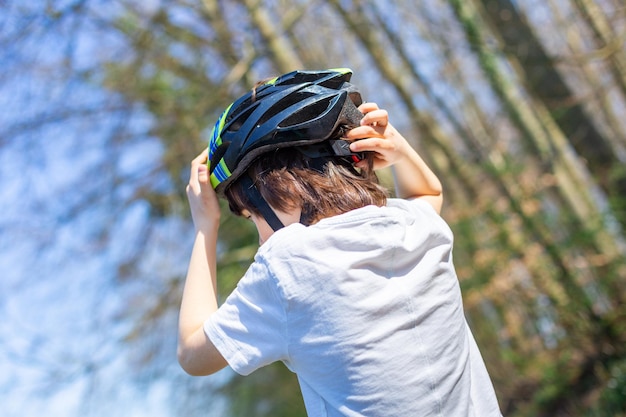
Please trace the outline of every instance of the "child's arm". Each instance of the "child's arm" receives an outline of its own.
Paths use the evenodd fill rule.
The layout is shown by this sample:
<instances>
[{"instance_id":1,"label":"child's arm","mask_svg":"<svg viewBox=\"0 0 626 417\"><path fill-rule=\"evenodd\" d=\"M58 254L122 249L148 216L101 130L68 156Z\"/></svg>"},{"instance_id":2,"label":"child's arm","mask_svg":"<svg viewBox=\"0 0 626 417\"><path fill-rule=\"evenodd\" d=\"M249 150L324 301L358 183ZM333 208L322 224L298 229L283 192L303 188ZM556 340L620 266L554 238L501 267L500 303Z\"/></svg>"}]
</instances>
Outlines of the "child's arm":
<instances>
[{"instance_id":1,"label":"child's arm","mask_svg":"<svg viewBox=\"0 0 626 417\"><path fill-rule=\"evenodd\" d=\"M374 168L379 169L389 166L393 166L396 189L398 197L407 199L416 198L425 199L434 207L437 212L441 211L443 201L442 186L438 178L406 140L389 122L387 111L381 109L374 103L364 103L358 108L364 115L360 126L347 132L346 139L353 140L350 147L353 152L371 151L375 153ZM356 167L367 162L361 161Z\"/></svg>"},{"instance_id":2,"label":"child's arm","mask_svg":"<svg viewBox=\"0 0 626 417\"><path fill-rule=\"evenodd\" d=\"M188 269L181 305L179 320L178 360L185 371L193 375L206 375L216 372L228 364L204 332L203 324L210 315L217 310L216 281L216 250L220 211L217 197L210 184L206 165L207 151L205 151L192 161L190 180L187 191L196 232L196 236Z\"/></svg>"}]
</instances>

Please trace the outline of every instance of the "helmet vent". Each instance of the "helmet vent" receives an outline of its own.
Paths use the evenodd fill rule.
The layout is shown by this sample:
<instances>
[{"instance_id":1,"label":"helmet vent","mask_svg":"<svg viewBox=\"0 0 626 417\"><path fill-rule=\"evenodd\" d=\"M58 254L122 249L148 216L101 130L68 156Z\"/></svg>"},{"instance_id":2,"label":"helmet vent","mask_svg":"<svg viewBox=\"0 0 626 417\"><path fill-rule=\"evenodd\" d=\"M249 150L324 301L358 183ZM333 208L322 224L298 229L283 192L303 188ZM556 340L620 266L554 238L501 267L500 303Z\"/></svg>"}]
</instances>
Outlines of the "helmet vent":
<instances>
[{"instance_id":1,"label":"helmet vent","mask_svg":"<svg viewBox=\"0 0 626 417\"><path fill-rule=\"evenodd\" d=\"M294 113L288 117L282 122L280 123L280 127L285 127L292 126L307 122L316 119L321 115L326 112L330 104L332 97L326 97Z\"/></svg>"},{"instance_id":2,"label":"helmet vent","mask_svg":"<svg viewBox=\"0 0 626 417\"><path fill-rule=\"evenodd\" d=\"M237 132L242 127L244 123L248 118L250 116L254 109L254 107L250 107L236 116L230 123L227 128L228 133L229 132Z\"/></svg>"},{"instance_id":3,"label":"helmet vent","mask_svg":"<svg viewBox=\"0 0 626 417\"><path fill-rule=\"evenodd\" d=\"M299 92L285 96L283 99L275 103L263 114L259 120L259 124L262 124L276 116L282 112L291 108L295 105L304 101L315 94L303 91L299 91ZM288 117L289 119L300 112L297 109L295 114ZM284 123L279 123L282 125Z\"/></svg>"}]
</instances>

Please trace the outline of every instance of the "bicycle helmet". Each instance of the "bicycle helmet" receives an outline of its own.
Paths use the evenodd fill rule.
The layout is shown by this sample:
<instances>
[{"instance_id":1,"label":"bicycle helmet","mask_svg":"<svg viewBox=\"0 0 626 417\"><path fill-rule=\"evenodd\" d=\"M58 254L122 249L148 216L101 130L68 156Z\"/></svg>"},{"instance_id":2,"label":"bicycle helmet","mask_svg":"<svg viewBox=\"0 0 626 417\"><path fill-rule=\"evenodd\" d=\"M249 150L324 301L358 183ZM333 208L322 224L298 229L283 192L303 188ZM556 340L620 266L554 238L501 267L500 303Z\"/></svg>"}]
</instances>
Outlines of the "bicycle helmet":
<instances>
[{"instance_id":1,"label":"bicycle helmet","mask_svg":"<svg viewBox=\"0 0 626 417\"><path fill-rule=\"evenodd\" d=\"M275 78L257 87L229 105L218 119L210 136L208 162L211 184L218 194L222 195L232 182L239 179L247 190L250 201L261 213L271 227L276 230L284 226L257 189L253 180L244 174L255 160L262 154L286 147L294 147L310 158L350 158L354 162L364 157L349 151L349 143L337 138L339 129L344 126L357 127L363 115L357 108L362 102L359 91L349 82L352 72L348 67L321 71L294 71Z\"/></svg>"},{"instance_id":2,"label":"bicycle helmet","mask_svg":"<svg viewBox=\"0 0 626 417\"><path fill-rule=\"evenodd\" d=\"M285 147L296 147L310 157L340 157L353 156L346 143L331 142L341 125L356 127L363 115L356 107L362 103L360 93L349 81L353 72L346 68L319 71L294 71L271 80L244 95L227 107L217 121L209 138L209 171L212 185L221 196L230 183L242 175L261 154Z\"/></svg>"}]
</instances>

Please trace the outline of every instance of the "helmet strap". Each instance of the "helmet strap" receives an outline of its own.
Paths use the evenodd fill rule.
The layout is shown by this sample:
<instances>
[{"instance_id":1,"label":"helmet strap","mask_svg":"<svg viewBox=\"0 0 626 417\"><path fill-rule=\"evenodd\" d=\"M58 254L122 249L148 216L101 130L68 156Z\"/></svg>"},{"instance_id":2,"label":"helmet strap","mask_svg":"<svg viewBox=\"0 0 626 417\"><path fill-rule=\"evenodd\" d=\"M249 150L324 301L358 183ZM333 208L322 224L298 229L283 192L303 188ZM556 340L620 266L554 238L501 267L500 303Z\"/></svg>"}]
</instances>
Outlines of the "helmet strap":
<instances>
[{"instance_id":1,"label":"helmet strap","mask_svg":"<svg viewBox=\"0 0 626 417\"><path fill-rule=\"evenodd\" d=\"M249 175L245 174L240 177L241 184L246 192L250 203L258 210L269 225L274 231L276 231L284 227L284 225L264 198Z\"/></svg>"}]
</instances>

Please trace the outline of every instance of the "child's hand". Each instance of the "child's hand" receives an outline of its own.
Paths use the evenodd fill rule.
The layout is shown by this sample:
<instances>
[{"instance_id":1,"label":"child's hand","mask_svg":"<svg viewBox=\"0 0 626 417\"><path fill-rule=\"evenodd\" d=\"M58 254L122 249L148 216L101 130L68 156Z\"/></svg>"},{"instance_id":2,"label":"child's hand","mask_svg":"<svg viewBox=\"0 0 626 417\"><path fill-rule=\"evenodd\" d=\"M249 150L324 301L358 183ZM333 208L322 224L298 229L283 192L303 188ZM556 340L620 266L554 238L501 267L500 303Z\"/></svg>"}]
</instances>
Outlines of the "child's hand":
<instances>
[{"instance_id":1,"label":"child's hand","mask_svg":"<svg viewBox=\"0 0 626 417\"><path fill-rule=\"evenodd\" d=\"M443 199L441 183L437 177L401 134L389 123L387 111L381 109L374 103L364 103L358 108L364 115L360 126L347 132L346 139L352 141L349 148L354 152L360 152L369 151L374 153L374 169L378 169L393 165L396 189L396 195L401 198L410 199L418 198L425 199L436 211L440 212ZM361 161L354 165L362 169L366 167L367 161Z\"/></svg>"},{"instance_id":2,"label":"child's hand","mask_svg":"<svg viewBox=\"0 0 626 417\"><path fill-rule=\"evenodd\" d=\"M207 164L208 156L208 150L204 150L201 154L192 161L189 183L186 190L196 231L207 232L216 231L219 225L220 213L220 209L217 196L210 183Z\"/></svg>"},{"instance_id":3,"label":"child's hand","mask_svg":"<svg viewBox=\"0 0 626 417\"><path fill-rule=\"evenodd\" d=\"M344 137L352 142L350 146L351 151L356 153L367 151L374 152L374 169L380 169L394 164L405 157L410 153L414 151L403 136L389 123L388 114L386 110L380 109L376 103L364 103L358 108L364 115L360 126L349 131ZM361 161L354 165L362 169L367 163L367 161Z\"/></svg>"}]
</instances>

